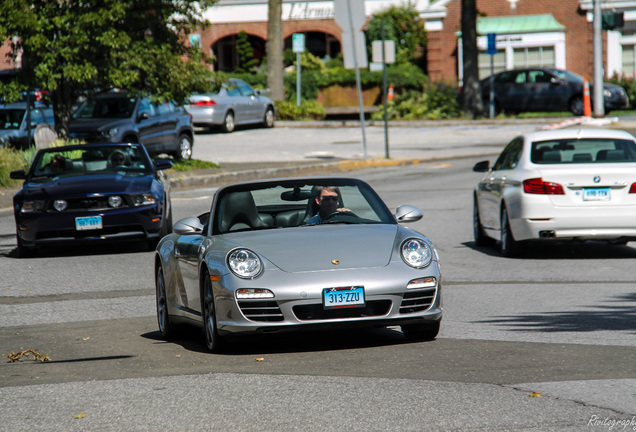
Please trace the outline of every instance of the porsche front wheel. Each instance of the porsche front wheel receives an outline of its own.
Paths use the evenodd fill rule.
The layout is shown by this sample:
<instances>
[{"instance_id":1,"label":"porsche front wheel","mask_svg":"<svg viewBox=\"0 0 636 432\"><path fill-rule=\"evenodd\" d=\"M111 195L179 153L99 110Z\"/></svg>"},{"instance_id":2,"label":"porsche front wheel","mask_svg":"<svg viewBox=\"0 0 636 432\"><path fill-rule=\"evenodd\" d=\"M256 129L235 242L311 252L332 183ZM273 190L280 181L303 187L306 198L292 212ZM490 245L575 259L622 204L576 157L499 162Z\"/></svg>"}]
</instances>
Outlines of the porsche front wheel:
<instances>
[{"instance_id":1,"label":"porsche front wheel","mask_svg":"<svg viewBox=\"0 0 636 432\"><path fill-rule=\"evenodd\" d=\"M203 326L206 345L208 350L213 353L217 353L222 350L223 342L222 338L218 335L216 320L216 315L212 285L208 272L204 273L203 288L202 302L203 322Z\"/></svg>"}]
</instances>

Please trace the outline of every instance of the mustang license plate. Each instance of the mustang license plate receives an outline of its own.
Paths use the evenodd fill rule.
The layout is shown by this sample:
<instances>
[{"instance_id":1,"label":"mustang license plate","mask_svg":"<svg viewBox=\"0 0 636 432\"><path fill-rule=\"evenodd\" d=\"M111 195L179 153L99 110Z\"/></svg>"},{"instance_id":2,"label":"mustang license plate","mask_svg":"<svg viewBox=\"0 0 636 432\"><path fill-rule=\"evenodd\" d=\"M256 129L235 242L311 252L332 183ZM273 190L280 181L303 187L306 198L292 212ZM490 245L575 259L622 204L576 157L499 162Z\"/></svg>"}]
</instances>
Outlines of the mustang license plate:
<instances>
[{"instance_id":1,"label":"mustang license plate","mask_svg":"<svg viewBox=\"0 0 636 432\"><path fill-rule=\"evenodd\" d=\"M365 307L365 302L364 287L360 286L356 286L354 287L348 287L328 288L323 291L323 304L325 309L346 308Z\"/></svg>"},{"instance_id":2,"label":"mustang license plate","mask_svg":"<svg viewBox=\"0 0 636 432\"><path fill-rule=\"evenodd\" d=\"M76 230L88 230L101 229L103 228L102 224L102 220L101 216L91 216L87 217L77 217L75 220Z\"/></svg>"},{"instance_id":3,"label":"mustang license plate","mask_svg":"<svg viewBox=\"0 0 636 432\"><path fill-rule=\"evenodd\" d=\"M583 190L583 201L610 201L610 188L587 188Z\"/></svg>"}]
</instances>

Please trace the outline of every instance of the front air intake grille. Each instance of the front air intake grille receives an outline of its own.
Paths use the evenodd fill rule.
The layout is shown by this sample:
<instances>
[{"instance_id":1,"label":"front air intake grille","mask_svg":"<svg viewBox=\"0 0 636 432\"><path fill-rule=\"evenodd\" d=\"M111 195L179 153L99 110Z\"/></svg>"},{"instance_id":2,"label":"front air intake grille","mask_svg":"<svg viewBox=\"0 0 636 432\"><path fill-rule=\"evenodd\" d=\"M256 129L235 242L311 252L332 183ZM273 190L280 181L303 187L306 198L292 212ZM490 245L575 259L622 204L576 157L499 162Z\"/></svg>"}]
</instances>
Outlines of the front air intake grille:
<instances>
[{"instance_id":1,"label":"front air intake grille","mask_svg":"<svg viewBox=\"0 0 636 432\"><path fill-rule=\"evenodd\" d=\"M375 301L368 301L364 307L357 308L325 309L322 304L301 305L293 307L293 312L298 319L304 321L333 319L360 318L385 315L389 312L391 305L391 300L379 300Z\"/></svg>"},{"instance_id":2,"label":"front air intake grille","mask_svg":"<svg viewBox=\"0 0 636 432\"><path fill-rule=\"evenodd\" d=\"M252 321L265 322L275 322L284 320L283 314L275 301L259 300L242 300L237 302L241 311L246 318Z\"/></svg>"},{"instance_id":3,"label":"front air intake grille","mask_svg":"<svg viewBox=\"0 0 636 432\"><path fill-rule=\"evenodd\" d=\"M419 312L424 311L430 308L434 300L436 293L436 288L430 288L416 291L410 291L404 294L399 312L402 314Z\"/></svg>"}]
</instances>

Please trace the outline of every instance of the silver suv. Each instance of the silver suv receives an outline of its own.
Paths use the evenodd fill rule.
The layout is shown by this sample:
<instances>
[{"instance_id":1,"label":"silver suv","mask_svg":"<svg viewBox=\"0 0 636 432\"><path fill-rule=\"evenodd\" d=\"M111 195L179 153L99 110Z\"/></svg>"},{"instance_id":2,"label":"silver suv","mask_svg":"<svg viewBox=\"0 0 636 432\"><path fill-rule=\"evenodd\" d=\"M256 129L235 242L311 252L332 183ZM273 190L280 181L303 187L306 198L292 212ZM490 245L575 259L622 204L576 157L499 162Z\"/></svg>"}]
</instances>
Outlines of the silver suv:
<instances>
[{"instance_id":1,"label":"silver suv","mask_svg":"<svg viewBox=\"0 0 636 432\"><path fill-rule=\"evenodd\" d=\"M69 126L69 134L71 138L92 142L113 142L142 143L150 155L165 153L172 155L176 159L190 159L192 155L193 141L194 136L191 117L183 108L171 102L156 104L151 103L150 98L130 95L125 92L108 92L88 99L81 104L73 114Z\"/></svg>"},{"instance_id":2,"label":"silver suv","mask_svg":"<svg viewBox=\"0 0 636 432\"><path fill-rule=\"evenodd\" d=\"M33 106L29 111L30 119L31 123L29 132L27 116L27 107L26 103L15 103L6 105L0 105L0 147L7 146L20 149L24 149L34 144L34 136L36 128L42 124L54 127L53 108L42 106Z\"/></svg>"}]
</instances>

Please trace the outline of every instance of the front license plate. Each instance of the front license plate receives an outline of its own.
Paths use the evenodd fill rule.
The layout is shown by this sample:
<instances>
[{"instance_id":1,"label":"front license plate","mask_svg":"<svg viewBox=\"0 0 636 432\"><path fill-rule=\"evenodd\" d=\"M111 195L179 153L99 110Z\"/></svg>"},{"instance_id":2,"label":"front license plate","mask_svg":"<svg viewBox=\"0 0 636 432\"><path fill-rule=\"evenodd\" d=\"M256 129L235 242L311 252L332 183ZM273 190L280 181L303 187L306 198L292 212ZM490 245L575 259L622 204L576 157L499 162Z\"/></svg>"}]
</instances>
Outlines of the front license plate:
<instances>
[{"instance_id":1,"label":"front license plate","mask_svg":"<svg viewBox=\"0 0 636 432\"><path fill-rule=\"evenodd\" d=\"M323 304L325 309L346 308L365 307L365 301L364 288L360 285L355 287L346 287L330 288L323 290Z\"/></svg>"},{"instance_id":2,"label":"front license plate","mask_svg":"<svg viewBox=\"0 0 636 432\"><path fill-rule=\"evenodd\" d=\"M88 230L101 229L103 228L102 224L102 220L101 216L92 216L88 217L77 217L75 220L76 230L80 231L81 230Z\"/></svg>"},{"instance_id":3,"label":"front license plate","mask_svg":"<svg viewBox=\"0 0 636 432\"><path fill-rule=\"evenodd\" d=\"M610 188L589 188L587 189L583 189L583 201L610 201Z\"/></svg>"}]
</instances>

